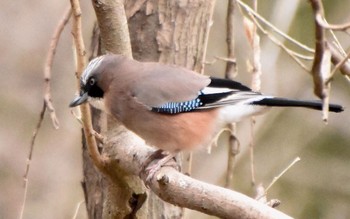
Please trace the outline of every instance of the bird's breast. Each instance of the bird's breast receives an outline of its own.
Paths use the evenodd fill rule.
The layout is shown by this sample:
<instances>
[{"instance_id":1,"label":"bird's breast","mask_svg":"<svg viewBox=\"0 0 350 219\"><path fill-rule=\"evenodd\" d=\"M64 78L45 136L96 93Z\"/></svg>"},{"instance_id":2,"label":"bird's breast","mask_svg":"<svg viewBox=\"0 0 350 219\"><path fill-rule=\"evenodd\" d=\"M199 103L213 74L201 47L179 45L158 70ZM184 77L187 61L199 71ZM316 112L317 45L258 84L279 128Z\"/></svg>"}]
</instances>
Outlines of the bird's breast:
<instances>
[{"instance_id":1,"label":"bird's breast","mask_svg":"<svg viewBox=\"0 0 350 219\"><path fill-rule=\"evenodd\" d=\"M217 126L217 122L218 110L214 109L168 115L150 111L146 106L132 101L123 102L123 107L111 108L111 114L123 123L127 128L135 133L145 140L147 144L167 151L186 150L192 150L200 146L204 146L209 143L216 132Z\"/></svg>"}]
</instances>

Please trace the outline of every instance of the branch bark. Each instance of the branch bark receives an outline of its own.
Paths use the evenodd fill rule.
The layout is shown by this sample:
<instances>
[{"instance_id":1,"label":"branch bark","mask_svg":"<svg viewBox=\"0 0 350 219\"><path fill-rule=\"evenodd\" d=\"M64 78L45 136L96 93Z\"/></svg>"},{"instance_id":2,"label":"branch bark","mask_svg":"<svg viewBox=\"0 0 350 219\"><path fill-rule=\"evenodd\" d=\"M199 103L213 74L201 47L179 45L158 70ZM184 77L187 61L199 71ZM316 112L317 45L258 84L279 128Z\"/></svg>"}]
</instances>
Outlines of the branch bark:
<instances>
[{"instance_id":1,"label":"branch bark","mask_svg":"<svg viewBox=\"0 0 350 219\"><path fill-rule=\"evenodd\" d=\"M325 94L324 93L324 80L322 76L321 70L324 58L324 55L327 48L328 48L326 39L325 38L325 29L319 23L317 17L320 16L324 17L323 16L324 13L322 4L317 0L310 0L311 5L314 13L315 29L315 49L314 60L311 72L313 77L314 85L314 92L318 97L323 98L324 98Z\"/></svg>"},{"instance_id":2,"label":"branch bark","mask_svg":"<svg viewBox=\"0 0 350 219\"><path fill-rule=\"evenodd\" d=\"M212 185L196 180L181 173L171 167L166 166L159 170L149 185L153 192L166 201L175 205L188 208L199 211L222 218L290 218L290 217L268 206L240 193L217 186ZM121 145L117 143L127 135L130 135L121 129L117 135L109 139L108 147L118 147L118 151L108 156L113 161L111 166L117 166L130 174L138 175L141 171L143 164L154 149L144 144L141 139L127 145ZM147 177L143 174L141 178L145 179Z\"/></svg>"}]
</instances>

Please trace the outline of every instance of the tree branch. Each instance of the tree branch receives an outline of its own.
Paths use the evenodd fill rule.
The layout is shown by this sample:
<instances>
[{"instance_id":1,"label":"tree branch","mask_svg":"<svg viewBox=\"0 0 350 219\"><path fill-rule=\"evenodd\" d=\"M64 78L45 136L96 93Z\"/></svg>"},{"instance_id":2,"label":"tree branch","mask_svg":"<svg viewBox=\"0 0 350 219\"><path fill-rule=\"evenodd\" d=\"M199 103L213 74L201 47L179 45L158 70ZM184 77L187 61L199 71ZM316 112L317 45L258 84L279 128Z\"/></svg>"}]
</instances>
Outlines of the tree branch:
<instances>
[{"instance_id":1,"label":"tree branch","mask_svg":"<svg viewBox=\"0 0 350 219\"><path fill-rule=\"evenodd\" d=\"M321 14L317 14L315 18L316 18L316 19L320 26L321 25L323 28L328 29L335 30L339 30L343 31L349 28L350 28L350 22L342 24L329 24Z\"/></svg>"},{"instance_id":2,"label":"tree branch","mask_svg":"<svg viewBox=\"0 0 350 219\"><path fill-rule=\"evenodd\" d=\"M105 49L110 52L117 54L121 54L128 57L132 58L132 53L129 33L128 28L128 23L126 17L124 6L124 1L116 0L107 0L105 1L92 1L97 17L98 24L100 28L101 34L102 44Z\"/></svg>"},{"instance_id":3,"label":"tree branch","mask_svg":"<svg viewBox=\"0 0 350 219\"><path fill-rule=\"evenodd\" d=\"M51 97L51 88L50 84L51 80L51 72L54 55L55 55L58 42L58 41L63 30L65 26L68 22L71 16L71 9L69 6L65 11L63 16L61 20L59 22L56 28L52 37L50 45L45 64L44 69L44 83L45 81L44 95L45 107L49 110L51 119L54 126L57 130L59 126L59 122L55 113L55 109L54 109Z\"/></svg>"},{"instance_id":4,"label":"tree branch","mask_svg":"<svg viewBox=\"0 0 350 219\"><path fill-rule=\"evenodd\" d=\"M80 7L79 0L70 0L73 13L72 33L75 45L76 55L76 71L78 90L80 87L80 78L83 71L86 65L86 53L83 39L82 35L81 16L81 11ZM96 140L93 133L94 133L92 126L91 114L90 109L88 104L81 104L80 108L82 115L83 128L89 153L95 164L102 172L105 172L105 162L101 157L97 147Z\"/></svg>"},{"instance_id":5,"label":"tree branch","mask_svg":"<svg viewBox=\"0 0 350 219\"><path fill-rule=\"evenodd\" d=\"M313 53L314 51L315 50L305 45L294 39L285 33L283 32L268 21L258 13L246 4L244 3L240 0L236 0L238 4L242 7L248 12L252 14L259 20L263 23L268 26L274 31L292 43L298 46L308 52L309 52Z\"/></svg>"},{"instance_id":6,"label":"tree branch","mask_svg":"<svg viewBox=\"0 0 350 219\"><path fill-rule=\"evenodd\" d=\"M150 188L161 198L165 201L178 206L185 207L222 218L290 218L290 217L278 211L249 197L234 191L229 190L224 188L199 181L183 174L168 166L164 166L160 170L156 172L152 180L149 184ZM147 159L155 150L144 144L144 142L135 135L139 140L133 142L127 145L123 145L117 144L128 134L121 129L117 135L109 139L108 147L118 147L118 153L108 155L112 161L111 171L117 166L130 174L138 175L141 171L144 163ZM143 173L141 176L144 181L148 177Z\"/></svg>"},{"instance_id":7,"label":"tree branch","mask_svg":"<svg viewBox=\"0 0 350 219\"><path fill-rule=\"evenodd\" d=\"M310 0L311 5L314 13L315 27L315 49L314 60L312 68L311 73L313 77L314 85L314 92L318 97L323 98L324 98L325 94L324 89L324 79L321 70L322 70L322 66L325 61L324 58L325 52L327 48L327 42L325 38L325 31L323 27L319 23L317 17L319 16L323 16L324 12L323 11L323 7L320 1L318 0Z\"/></svg>"},{"instance_id":8,"label":"tree branch","mask_svg":"<svg viewBox=\"0 0 350 219\"><path fill-rule=\"evenodd\" d=\"M268 206L240 193L199 181L180 173L173 168L165 166L158 171L149 185L153 192L154 192L165 201L179 206L188 208L223 218L291 218L290 217ZM114 168L120 168L129 173L136 175L140 173L143 167L143 164L154 151L152 148L144 144L140 138L138 142L127 145L116 145L124 136L123 132L120 136L112 139L108 143L110 147L118 146L118 154L109 155L112 161L108 169L112 172ZM142 174L144 180L148 177Z\"/></svg>"},{"instance_id":9,"label":"tree branch","mask_svg":"<svg viewBox=\"0 0 350 219\"><path fill-rule=\"evenodd\" d=\"M326 82L330 76L332 55L325 35L325 30L323 26L319 22L318 16L324 17L324 11L322 3L320 0L310 0L311 6L313 10L315 23L315 49L314 60L312 68L311 73L313 77L314 85L314 93L323 100L323 105L322 111L323 115L323 119L326 123L328 121L329 105L330 94L331 84Z\"/></svg>"},{"instance_id":10,"label":"tree branch","mask_svg":"<svg viewBox=\"0 0 350 219\"><path fill-rule=\"evenodd\" d=\"M236 135L237 133L236 122L229 125L230 135L228 145L228 158L226 174L225 187L228 188L232 185L233 181L234 168L236 161L236 157L239 152L239 141ZM235 49L234 30L235 32L234 23L234 14L235 10L236 2L235 0L229 0L228 5L226 21L226 30L227 28L226 40L228 52L227 58L230 60L236 60ZM228 61L226 63L225 78L233 80L238 73L237 66L236 62Z\"/></svg>"},{"instance_id":11,"label":"tree branch","mask_svg":"<svg viewBox=\"0 0 350 219\"><path fill-rule=\"evenodd\" d=\"M51 71L53 60L58 42L61 34L71 15L70 7L66 9L62 18L59 22L56 28L52 37L46 60L44 70L44 97L43 106L39 118L37 125L33 133L30 145L29 152L27 159L26 167L24 177L23 175L24 181L24 191L21 209L19 218L23 218L26 200L28 185L28 178L32 156L34 148L35 141L45 115L46 109L49 110L52 123L55 129L59 129L59 122L55 113L55 110L52 103L51 94Z\"/></svg>"},{"instance_id":12,"label":"tree branch","mask_svg":"<svg viewBox=\"0 0 350 219\"><path fill-rule=\"evenodd\" d=\"M333 64L337 66L340 62L342 64L338 67L337 67L343 75L348 76L350 76L350 63L348 58L343 56L343 55L333 44L329 43L328 43L330 51L331 51L332 55L332 56L331 60Z\"/></svg>"}]
</instances>

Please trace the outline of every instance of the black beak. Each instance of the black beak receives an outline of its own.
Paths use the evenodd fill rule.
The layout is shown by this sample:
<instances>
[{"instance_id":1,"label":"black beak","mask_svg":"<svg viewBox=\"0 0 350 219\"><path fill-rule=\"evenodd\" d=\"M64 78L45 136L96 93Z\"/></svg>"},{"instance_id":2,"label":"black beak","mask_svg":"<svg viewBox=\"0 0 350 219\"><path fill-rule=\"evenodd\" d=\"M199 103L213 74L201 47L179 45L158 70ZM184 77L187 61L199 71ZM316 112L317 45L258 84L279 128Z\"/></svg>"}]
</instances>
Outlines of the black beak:
<instances>
[{"instance_id":1,"label":"black beak","mask_svg":"<svg viewBox=\"0 0 350 219\"><path fill-rule=\"evenodd\" d=\"M88 100L88 93L86 92L81 95L76 97L69 105L69 107L75 107L84 103Z\"/></svg>"}]
</instances>

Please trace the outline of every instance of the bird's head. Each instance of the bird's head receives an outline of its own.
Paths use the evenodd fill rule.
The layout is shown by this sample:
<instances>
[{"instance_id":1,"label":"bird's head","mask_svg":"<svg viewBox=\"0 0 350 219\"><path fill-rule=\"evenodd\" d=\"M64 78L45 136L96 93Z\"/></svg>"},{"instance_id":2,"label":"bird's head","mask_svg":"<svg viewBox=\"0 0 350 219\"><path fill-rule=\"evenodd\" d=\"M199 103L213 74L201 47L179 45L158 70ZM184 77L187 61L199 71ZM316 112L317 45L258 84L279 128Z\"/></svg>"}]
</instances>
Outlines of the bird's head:
<instances>
[{"instance_id":1,"label":"bird's head","mask_svg":"<svg viewBox=\"0 0 350 219\"><path fill-rule=\"evenodd\" d=\"M76 97L69 105L70 107L74 107L84 103L92 99L98 99L103 98L104 92L101 88L101 87L100 83L102 74L101 65L105 57L106 56L100 56L90 61L90 62L84 71L81 77L80 82L80 91L79 96Z\"/></svg>"}]
</instances>

